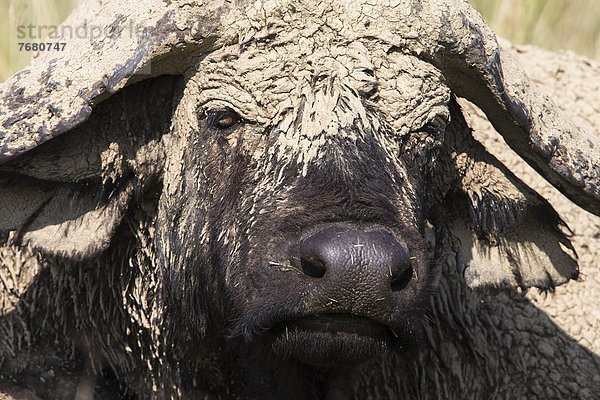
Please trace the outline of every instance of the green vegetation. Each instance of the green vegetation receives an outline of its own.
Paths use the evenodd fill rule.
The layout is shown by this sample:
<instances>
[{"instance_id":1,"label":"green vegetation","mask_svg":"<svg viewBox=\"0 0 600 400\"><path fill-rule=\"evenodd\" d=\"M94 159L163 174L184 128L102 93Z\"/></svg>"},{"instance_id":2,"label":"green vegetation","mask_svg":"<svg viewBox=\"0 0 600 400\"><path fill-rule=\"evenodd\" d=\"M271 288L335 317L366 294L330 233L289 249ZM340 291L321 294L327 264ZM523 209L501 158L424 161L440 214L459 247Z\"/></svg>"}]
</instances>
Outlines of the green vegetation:
<instances>
[{"instance_id":1,"label":"green vegetation","mask_svg":"<svg viewBox=\"0 0 600 400\"><path fill-rule=\"evenodd\" d=\"M554 50L568 49L595 59L600 59L600 0L469 0L482 14L498 35L505 37L516 43L528 43Z\"/></svg>"},{"instance_id":2,"label":"green vegetation","mask_svg":"<svg viewBox=\"0 0 600 400\"><path fill-rule=\"evenodd\" d=\"M593 58L600 59L600 0L468 0L479 9L498 34L518 43L530 43L554 50L563 49L570 49ZM9 75L22 68L27 64L31 53L18 50L18 43L24 39L17 39L17 27L32 24L37 27L56 25L63 21L79 0L0 0L0 82L6 79Z\"/></svg>"}]
</instances>

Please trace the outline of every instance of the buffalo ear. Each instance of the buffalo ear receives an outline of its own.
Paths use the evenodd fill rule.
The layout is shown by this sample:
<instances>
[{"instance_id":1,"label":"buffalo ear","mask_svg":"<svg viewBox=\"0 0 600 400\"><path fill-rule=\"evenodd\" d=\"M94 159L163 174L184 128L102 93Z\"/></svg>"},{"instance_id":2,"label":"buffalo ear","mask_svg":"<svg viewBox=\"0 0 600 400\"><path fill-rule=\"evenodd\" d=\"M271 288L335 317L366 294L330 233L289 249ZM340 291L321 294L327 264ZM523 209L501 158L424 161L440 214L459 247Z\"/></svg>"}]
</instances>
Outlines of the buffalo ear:
<instances>
[{"instance_id":1,"label":"buffalo ear","mask_svg":"<svg viewBox=\"0 0 600 400\"><path fill-rule=\"evenodd\" d=\"M550 289L578 277L577 256L568 238L569 232L568 228L548 202L520 180L471 136L467 135L451 144L452 152L451 157L456 178L452 183L445 198L446 222L451 234L453 249L457 254L457 270L462 273L467 284L472 288L485 287L510 287Z\"/></svg>"},{"instance_id":2,"label":"buffalo ear","mask_svg":"<svg viewBox=\"0 0 600 400\"><path fill-rule=\"evenodd\" d=\"M165 75L183 75L200 57L235 37L222 38L222 20L227 20L230 12L237 10L238 4L209 0L196 7L183 7L176 1L139 0L135 2L108 1L83 1L65 22L66 26L85 26L92 16L96 27L111 27L110 32L90 45L89 35L68 38L69 44L60 52L40 52L29 66L0 84L0 243L9 238L13 243L30 244L42 252L80 259L91 257L106 248L134 197L147 190L160 174L164 149L160 137L169 130L173 102L181 79Z\"/></svg>"},{"instance_id":3,"label":"buffalo ear","mask_svg":"<svg viewBox=\"0 0 600 400\"><path fill-rule=\"evenodd\" d=\"M82 260L93 257L107 248L128 210L135 196L142 196L152 185L160 180L164 155L162 136L169 132L173 110L182 89L182 78L174 76L163 76L130 85L98 105L85 123L1 165L0 172L0 237L19 245L28 245L45 254Z\"/></svg>"}]
</instances>

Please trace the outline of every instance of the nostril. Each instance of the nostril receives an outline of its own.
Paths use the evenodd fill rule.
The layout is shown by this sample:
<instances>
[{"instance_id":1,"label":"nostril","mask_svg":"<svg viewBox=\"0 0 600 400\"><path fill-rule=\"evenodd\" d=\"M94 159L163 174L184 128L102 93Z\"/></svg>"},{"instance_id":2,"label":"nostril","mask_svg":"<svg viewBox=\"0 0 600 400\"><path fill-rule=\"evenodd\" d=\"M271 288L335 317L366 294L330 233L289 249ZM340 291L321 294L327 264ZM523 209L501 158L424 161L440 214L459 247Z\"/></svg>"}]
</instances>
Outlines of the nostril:
<instances>
[{"instance_id":1,"label":"nostril","mask_svg":"<svg viewBox=\"0 0 600 400\"><path fill-rule=\"evenodd\" d=\"M316 259L311 259L302 257L300 261L301 261L301 267L303 272L307 275L316 278L322 278L326 271L325 265L320 260Z\"/></svg>"},{"instance_id":2,"label":"nostril","mask_svg":"<svg viewBox=\"0 0 600 400\"><path fill-rule=\"evenodd\" d=\"M415 271L411 262L409 250L389 232L382 228L372 228L362 229L341 225L332 225L301 239L297 244L290 248L290 264L307 277L322 279L323 287L350 286L356 286L358 290L367 285L370 291L380 291L382 295L387 295L391 290L395 292L402 290L409 285Z\"/></svg>"},{"instance_id":3,"label":"nostril","mask_svg":"<svg viewBox=\"0 0 600 400\"><path fill-rule=\"evenodd\" d=\"M412 278L414 273L413 268L409 266L409 267L405 269L399 274L395 276L392 276L391 287L392 291L396 292L401 290L405 288L409 283Z\"/></svg>"}]
</instances>

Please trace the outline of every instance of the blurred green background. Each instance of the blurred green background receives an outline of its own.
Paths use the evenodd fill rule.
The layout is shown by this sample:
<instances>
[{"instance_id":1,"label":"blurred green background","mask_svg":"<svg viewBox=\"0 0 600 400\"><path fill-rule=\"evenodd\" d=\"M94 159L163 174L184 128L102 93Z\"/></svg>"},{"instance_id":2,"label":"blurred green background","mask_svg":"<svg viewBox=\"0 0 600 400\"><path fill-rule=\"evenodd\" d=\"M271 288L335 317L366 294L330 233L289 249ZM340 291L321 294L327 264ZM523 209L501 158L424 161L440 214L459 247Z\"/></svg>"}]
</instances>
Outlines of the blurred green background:
<instances>
[{"instance_id":1,"label":"blurred green background","mask_svg":"<svg viewBox=\"0 0 600 400\"><path fill-rule=\"evenodd\" d=\"M530 43L553 50L569 49L596 59L600 59L600 0L469 0L482 14L499 35L506 37L516 43ZM65 19L71 9L75 7L79 0L0 0L0 81L4 81L8 76L27 65L30 53L18 51L18 42L23 40L17 39L16 26L24 24L47 25L56 25Z\"/></svg>"},{"instance_id":2,"label":"blurred green background","mask_svg":"<svg viewBox=\"0 0 600 400\"><path fill-rule=\"evenodd\" d=\"M515 43L521 43L532 44L552 50L568 49L595 59L600 60L600 0L469 0L482 14L498 35L505 37Z\"/></svg>"}]
</instances>

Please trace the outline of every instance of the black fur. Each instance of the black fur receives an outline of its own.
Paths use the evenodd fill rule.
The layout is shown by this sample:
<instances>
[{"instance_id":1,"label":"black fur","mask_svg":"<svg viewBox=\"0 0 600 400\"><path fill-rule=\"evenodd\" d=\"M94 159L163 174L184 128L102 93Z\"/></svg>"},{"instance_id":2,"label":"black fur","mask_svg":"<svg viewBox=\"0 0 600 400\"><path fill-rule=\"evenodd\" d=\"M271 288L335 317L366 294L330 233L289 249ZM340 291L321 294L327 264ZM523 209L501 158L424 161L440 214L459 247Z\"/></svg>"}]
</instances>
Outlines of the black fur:
<instances>
[{"instance_id":1,"label":"black fur","mask_svg":"<svg viewBox=\"0 0 600 400\"><path fill-rule=\"evenodd\" d=\"M425 254L423 197L427 190L417 173L408 175L417 191L409 196L410 204L402 200L405 187L393 184L392 179L402 183L402 175L391 166L376 136L392 136L391 132L355 132L361 139L356 142L332 138L323 150L327 155L318 163L309 165L306 176L301 175L302 166L293 161L283 164L280 160L255 161L244 150L246 135L251 134L252 126L243 125L225 133L215 130L210 118L204 129L191 136L198 139L188 146L184 161L187 176L180 198L165 211L170 225L160 227L156 247L163 267L163 294L167 307L168 328L179 354L172 356L183 361L184 376L196 376L204 366L190 362L195 351L203 353L208 346L217 347L224 364L240 360L233 370L242 375L252 371L250 378L242 380L241 393L261 392L260 398L274 398L294 381L303 387L301 394L319 393L319 385L331 371L346 366L342 361L317 369L285 355L297 352L293 343L283 346L274 330L281 323L312 314L334 313L344 307L326 306L319 299L305 294L306 277L270 266L270 262L286 259L291 246L310 231L329 224L342 223L360 226L380 226L392 232L408 246L419 280L410 283L411 289L398 294L397 304L382 319L390 333L383 342L368 342L361 338L349 342L358 359L363 353L380 354L390 346L398 348L421 338L432 280ZM331 349L344 349L345 341L333 346L325 334L313 339L314 346L323 346L323 356ZM268 163L284 177L277 186L267 186ZM397 152L398 164L415 163L412 154ZM275 128L263 141L270 143L280 134ZM238 135L234 146L229 146L223 135ZM336 161L338 157L344 157L345 168ZM198 243L203 235L208 236L203 246ZM418 165L406 165L407 170L416 169ZM286 371L288 378L282 380L281 371ZM227 228L234 233L225 239ZM264 191L255 191L255 187L266 187ZM305 334L292 331L291 336ZM320 351L312 350L316 358Z\"/></svg>"}]
</instances>

